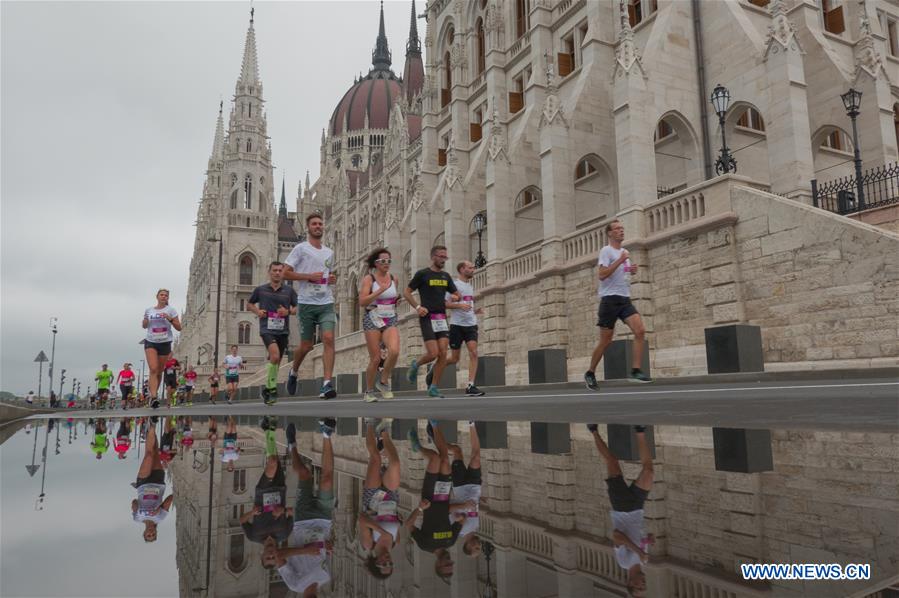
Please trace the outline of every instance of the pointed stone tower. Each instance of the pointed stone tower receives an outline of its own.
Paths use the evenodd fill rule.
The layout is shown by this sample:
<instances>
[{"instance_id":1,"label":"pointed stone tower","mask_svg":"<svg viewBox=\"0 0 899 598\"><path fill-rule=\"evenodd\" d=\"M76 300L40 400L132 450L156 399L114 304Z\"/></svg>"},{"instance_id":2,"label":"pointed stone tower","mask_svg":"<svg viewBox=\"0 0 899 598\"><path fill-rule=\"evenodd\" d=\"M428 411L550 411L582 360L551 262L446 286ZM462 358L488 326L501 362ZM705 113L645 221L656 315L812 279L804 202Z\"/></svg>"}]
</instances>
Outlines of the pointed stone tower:
<instances>
[{"instance_id":1,"label":"pointed stone tower","mask_svg":"<svg viewBox=\"0 0 899 598\"><path fill-rule=\"evenodd\" d=\"M218 246L213 240L221 239L222 252L218 355L219 363L231 344L237 344L251 374L263 362L264 348L259 337L257 319L245 308L252 289L265 281L268 264L276 258L278 247L278 215L275 208L271 156L264 105L263 87L259 73L254 23L254 10L251 10L240 71L236 84L226 134L221 108L200 209L188 294L188 310L185 316L185 329L176 348L176 354L201 367L201 376L211 370L215 355Z\"/></svg>"}]
</instances>

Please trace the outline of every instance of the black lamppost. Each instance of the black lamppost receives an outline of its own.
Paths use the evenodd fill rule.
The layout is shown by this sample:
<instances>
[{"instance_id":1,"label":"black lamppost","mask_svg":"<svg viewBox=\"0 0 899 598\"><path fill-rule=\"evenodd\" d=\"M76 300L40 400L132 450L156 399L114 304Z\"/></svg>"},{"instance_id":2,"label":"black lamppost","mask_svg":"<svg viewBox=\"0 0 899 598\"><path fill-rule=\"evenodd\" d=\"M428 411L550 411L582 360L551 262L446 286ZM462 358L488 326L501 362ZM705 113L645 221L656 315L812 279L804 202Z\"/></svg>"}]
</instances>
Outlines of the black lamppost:
<instances>
[{"instance_id":1,"label":"black lamppost","mask_svg":"<svg viewBox=\"0 0 899 598\"><path fill-rule=\"evenodd\" d=\"M726 144L725 127L725 118L731 100L730 92L720 84L715 87L711 96L711 102L719 118L722 140L722 145L719 157L716 161L715 166L716 174L720 175L732 172L736 173L737 169L737 164Z\"/></svg>"},{"instance_id":2,"label":"black lamppost","mask_svg":"<svg viewBox=\"0 0 899 598\"><path fill-rule=\"evenodd\" d=\"M220 234L218 237L210 237L206 239L210 242L217 242L219 246L218 251L217 289L216 296L215 340L214 355L214 367L218 367L219 359L220 322L221 291L222 277L223 243L223 239Z\"/></svg>"},{"instance_id":3,"label":"black lamppost","mask_svg":"<svg viewBox=\"0 0 899 598\"><path fill-rule=\"evenodd\" d=\"M57 332L58 332L57 327L58 318L52 317L50 320L50 329L52 333L52 340L51 355L49 369L49 379L48 392L52 392L53 387L53 383L55 360L55 344Z\"/></svg>"},{"instance_id":4,"label":"black lamppost","mask_svg":"<svg viewBox=\"0 0 899 598\"><path fill-rule=\"evenodd\" d=\"M865 208L864 191L862 176L862 164L858 140L857 123L857 117L859 113L862 92L851 88L848 91L840 96L848 115L851 118L853 134L854 158L856 179L857 197L857 203L859 211Z\"/></svg>"},{"instance_id":5,"label":"black lamppost","mask_svg":"<svg viewBox=\"0 0 899 598\"><path fill-rule=\"evenodd\" d=\"M494 545L488 541L482 541L482 552L486 560L487 570L487 580L484 593L482 598L494 598L493 587L490 565L492 557L495 551Z\"/></svg>"},{"instance_id":6,"label":"black lamppost","mask_svg":"<svg viewBox=\"0 0 899 598\"><path fill-rule=\"evenodd\" d=\"M478 236L478 252L474 264L476 268L482 268L487 264L487 260L482 251L482 236L486 228L487 220L486 215L482 212L480 212L475 215L473 225L474 223L475 230Z\"/></svg>"}]
</instances>

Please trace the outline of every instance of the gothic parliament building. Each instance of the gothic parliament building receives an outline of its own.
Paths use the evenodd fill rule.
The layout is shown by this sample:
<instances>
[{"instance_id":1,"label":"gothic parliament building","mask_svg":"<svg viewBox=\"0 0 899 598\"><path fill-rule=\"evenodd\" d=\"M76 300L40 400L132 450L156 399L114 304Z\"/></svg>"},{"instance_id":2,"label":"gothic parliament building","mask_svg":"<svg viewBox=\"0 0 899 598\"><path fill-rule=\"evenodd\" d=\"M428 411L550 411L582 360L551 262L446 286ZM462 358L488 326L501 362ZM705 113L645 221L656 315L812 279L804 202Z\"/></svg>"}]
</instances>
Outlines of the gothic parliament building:
<instances>
[{"instance_id":1,"label":"gothic parliament building","mask_svg":"<svg viewBox=\"0 0 899 598\"><path fill-rule=\"evenodd\" d=\"M512 379L518 379L529 347L564 347L575 361L586 359L594 340L595 280L593 268L608 220L621 217L632 239L647 239L683 209L697 217L696 189L715 179L713 166L723 132L736 160L741 181L775 195L809 205L811 179L830 180L852 172L851 126L839 96L851 86L863 92L858 120L861 154L867 167L896 162L899 125L899 6L885 0L430 0L424 8L422 36L413 0L402 73L394 71L382 10L369 70L338 99L321 138L319 179L302 183L289 211L283 183L277 203L252 17L226 127L220 107L200 205L182 334L175 353L209 373L214 353L218 251L223 250L219 357L236 343L253 371L264 357L256 319L245 307L253 287L265 281L268 262L285 257L302 236L305 216L316 211L325 215L326 242L337 258L338 371L360 372L366 360L357 295L367 253L380 244L390 248L401 284L428 262L428 249L439 242L449 248L450 264L482 254L488 264L476 272L475 283L483 308L481 355L503 355ZM664 350L679 351L693 341L655 329L651 308L641 306L653 335L653 360ZM718 83L729 89L731 101L721 125L708 97ZM410 314L400 313L405 352L416 349L418 329ZM683 204L658 209L661 202L684 196ZM720 320L746 318L719 308ZM487 225L480 233L473 224L480 213ZM291 348L299 342L296 326L292 326Z\"/></svg>"}]
</instances>

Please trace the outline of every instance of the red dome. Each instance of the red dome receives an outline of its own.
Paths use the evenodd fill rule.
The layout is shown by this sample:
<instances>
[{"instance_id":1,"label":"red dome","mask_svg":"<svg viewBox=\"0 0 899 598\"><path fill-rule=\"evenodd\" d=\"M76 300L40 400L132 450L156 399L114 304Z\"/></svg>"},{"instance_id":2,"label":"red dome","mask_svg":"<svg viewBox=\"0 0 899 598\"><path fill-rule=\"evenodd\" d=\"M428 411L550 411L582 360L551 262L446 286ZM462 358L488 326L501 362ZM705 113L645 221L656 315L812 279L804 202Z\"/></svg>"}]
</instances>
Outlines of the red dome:
<instances>
[{"instance_id":1,"label":"red dome","mask_svg":"<svg viewBox=\"0 0 899 598\"><path fill-rule=\"evenodd\" d=\"M391 71L373 70L367 76L356 83L345 94L335 109L332 115L329 128L332 135L339 135L343 133L344 121L348 122L347 131L361 130L365 128L365 119L368 114L369 129L388 129L390 112L394 102L402 95L402 84Z\"/></svg>"}]
</instances>

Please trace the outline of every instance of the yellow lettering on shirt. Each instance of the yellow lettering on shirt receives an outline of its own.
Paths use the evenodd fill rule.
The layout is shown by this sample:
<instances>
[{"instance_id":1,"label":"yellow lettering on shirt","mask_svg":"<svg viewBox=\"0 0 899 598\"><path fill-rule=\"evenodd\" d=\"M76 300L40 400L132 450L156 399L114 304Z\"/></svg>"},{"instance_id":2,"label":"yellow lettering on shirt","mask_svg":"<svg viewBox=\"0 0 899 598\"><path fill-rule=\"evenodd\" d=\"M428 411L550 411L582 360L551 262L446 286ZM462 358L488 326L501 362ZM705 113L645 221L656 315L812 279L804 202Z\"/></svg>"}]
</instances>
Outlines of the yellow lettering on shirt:
<instances>
[{"instance_id":1,"label":"yellow lettering on shirt","mask_svg":"<svg viewBox=\"0 0 899 598\"><path fill-rule=\"evenodd\" d=\"M435 286L446 287L449 285L448 284L447 280L441 279L432 279L430 280L429 281L429 286Z\"/></svg>"},{"instance_id":2,"label":"yellow lettering on shirt","mask_svg":"<svg viewBox=\"0 0 899 598\"><path fill-rule=\"evenodd\" d=\"M446 532L436 532L433 534L433 538L436 539L447 539L452 537L452 533L453 532L450 531Z\"/></svg>"}]
</instances>

